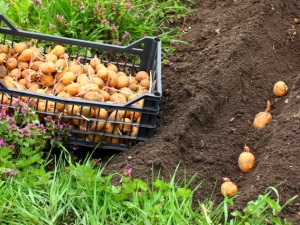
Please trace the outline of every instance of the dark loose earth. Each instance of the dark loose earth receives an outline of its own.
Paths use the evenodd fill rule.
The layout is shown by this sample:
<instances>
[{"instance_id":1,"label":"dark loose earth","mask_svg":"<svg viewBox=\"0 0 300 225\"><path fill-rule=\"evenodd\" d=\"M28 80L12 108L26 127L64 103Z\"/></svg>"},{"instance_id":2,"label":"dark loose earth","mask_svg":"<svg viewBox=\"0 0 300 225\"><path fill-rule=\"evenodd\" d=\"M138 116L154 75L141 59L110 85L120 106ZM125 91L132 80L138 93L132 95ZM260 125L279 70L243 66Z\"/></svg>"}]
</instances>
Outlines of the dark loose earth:
<instances>
[{"instance_id":1,"label":"dark loose earth","mask_svg":"<svg viewBox=\"0 0 300 225\"><path fill-rule=\"evenodd\" d=\"M221 1L211 0L195 0L194 9L199 9L192 15L187 17L183 28L192 28L180 38L193 46L176 45L176 53L169 58L174 66L162 68L163 95L160 106L155 136L147 143L140 143L129 150L115 155L106 167L107 171L116 171L121 172L126 168L133 168L132 176L145 180L151 180L151 165L157 172L161 169L161 174L166 180L170 177L177 165L182 163L176 177L180 180L184 177L184 167L188 178L197 173L195 184L203 181L202 187L195 193L195 199L202 200L210 196L219 203L223 200L219 190L223 177L228 177L237 184L240 194L235 200L234 209L242 210L248 201L257 199L258 194L263 194L267 187L285 182L278 187L282 203L292 197L299 194L300 170L300 26L293 18L300 18L300 0L284 0L225 0ZM238 169L237 160L246 143L256 158L255 167L251 172L244 174ZM259 111L264 111L268 100L270 100L273 119L264 129L256 129L252 127L253 118ZM296 224L300 223L300 198L298 198L282 212L281 216ZM273 86L277 80L283 80L289 87L288 94L283 97L275 97L272 91Z\"/></svg>"}]
</instances>

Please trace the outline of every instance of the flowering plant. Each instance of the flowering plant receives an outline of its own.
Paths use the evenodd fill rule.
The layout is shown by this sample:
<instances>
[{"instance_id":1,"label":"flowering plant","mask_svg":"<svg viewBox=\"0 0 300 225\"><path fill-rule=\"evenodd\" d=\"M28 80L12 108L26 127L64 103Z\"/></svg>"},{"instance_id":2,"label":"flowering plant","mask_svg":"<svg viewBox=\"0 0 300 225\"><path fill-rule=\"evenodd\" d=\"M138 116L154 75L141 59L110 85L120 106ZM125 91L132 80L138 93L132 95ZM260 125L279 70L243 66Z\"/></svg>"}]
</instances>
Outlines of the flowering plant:
<instances>
[{"instance_id":1,"label":"flowering plant","mask_svg":"<svg viewBox=\"0 0 300 225\"><path fill-rule=\"evenodd\" d=\"M49 116L44 117L43 123L40 122L39 117L35 112L33 108L34 101L30 101L25 103L18 99L13 99L12 109L3 106L0 110L0 175L8 175L10 178L18 174L17 170L21 170L36 163L41 164L43 163L43 150L47 147L51 148L59 146L59 143L63 142L70 134L69 129L70 127L58 120L54 120Z\"/></svg>"}]
</instances>

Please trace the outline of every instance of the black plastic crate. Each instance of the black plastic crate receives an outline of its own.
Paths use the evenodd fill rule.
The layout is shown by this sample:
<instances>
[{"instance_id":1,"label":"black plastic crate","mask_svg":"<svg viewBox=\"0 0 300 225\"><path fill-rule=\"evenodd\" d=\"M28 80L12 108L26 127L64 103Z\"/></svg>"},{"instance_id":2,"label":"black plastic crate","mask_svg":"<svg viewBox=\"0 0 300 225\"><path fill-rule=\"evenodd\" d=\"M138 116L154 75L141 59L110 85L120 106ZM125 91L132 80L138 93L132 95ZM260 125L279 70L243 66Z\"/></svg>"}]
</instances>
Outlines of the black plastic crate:
<instances>
[{"instance_id":1,"label":"black plastic crate","mask_svg":"<svg viewBox=\"0 0 300 225\"><path fill-rule=\"evenodd\" d=\"M43 53L58 44L63 45L70 59L80 59L80 63L84 64L90 61L96 55L104 64L111 63L116 65L134 76L138 71L147 71L150 75L150 88L148 93L141 94L136 98L123 104L116 104L108 102L101 102L58 97L54 95L41 94L24 90L20 90L13 88L7 88L1 80L0 82L0 101L2 107L13 108L13 99L15 98L27 101L30 99L34 99L36 103L36 111L42 119L44 115L49 115L55 118L59 118L64 122L72 124L71 136L66 143L81 146L95 147L105 149L125 150L141 141L146 141L153 137L162 92L161 81L161 41L157 38L145 37L127 46L118 46L87 41L67 38L19 30L8 20L0 13L0 44L13 46L15 43L32 41L33 45L39 47ZM101 108L108 112L107 117L102 117L94 113L100 111ZM125 114L121 120L112 114L113 111ZM138 118L139 115L139 121L131 119L130 123L123 118ZM125 125L131 127L126 132L122 132ZM143 101L143 106L135 106L139 101ZM81 109L77 111L79 105ZM77 113L74 115L75 108Z\"/></svg>"}]
</instances>

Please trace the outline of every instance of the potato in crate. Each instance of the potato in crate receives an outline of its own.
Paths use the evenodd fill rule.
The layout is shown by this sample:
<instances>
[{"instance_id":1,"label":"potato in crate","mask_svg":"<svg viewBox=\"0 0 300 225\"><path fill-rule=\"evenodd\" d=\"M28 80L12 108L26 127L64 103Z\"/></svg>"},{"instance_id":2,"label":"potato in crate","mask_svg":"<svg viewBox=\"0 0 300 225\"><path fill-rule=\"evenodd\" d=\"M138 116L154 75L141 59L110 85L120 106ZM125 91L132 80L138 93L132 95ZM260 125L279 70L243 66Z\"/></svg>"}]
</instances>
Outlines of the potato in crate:
<instances>
[{"instance_id":1,"label":"potato in crate","mask_svg":"<svg viewBox=\"0 0 300 225\"><path fill-rule=\"evenodd\" d=\"M161 83L161 43L159 39L150 37L145 37L127 46L117 46L55 36L19 30L0 13L0 102L2 108L13 109L14 99L19 99L25 102L32 101L42 123L45 116L49 115L71 125L71 135L65 144L70 144L108 149L125 150L141 141L146 141L153 137L162 92Z\"/></svg>"}]
</instances>

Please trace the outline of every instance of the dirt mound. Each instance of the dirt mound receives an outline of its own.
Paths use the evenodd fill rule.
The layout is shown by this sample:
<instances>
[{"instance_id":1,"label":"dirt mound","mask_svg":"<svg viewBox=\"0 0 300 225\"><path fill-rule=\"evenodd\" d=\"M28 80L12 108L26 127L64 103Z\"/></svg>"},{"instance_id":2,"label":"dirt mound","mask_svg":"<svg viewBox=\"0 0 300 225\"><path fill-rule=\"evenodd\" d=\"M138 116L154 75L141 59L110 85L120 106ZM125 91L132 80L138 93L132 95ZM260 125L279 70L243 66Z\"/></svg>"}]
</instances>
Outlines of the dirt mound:
<instances>
[{"instance_id":1,"label":"dirt mound","mask_svg":"<svg viewBox=\"0 0 300 225\"><path fill-rule=\"evenodd\" d=\"M219 187L225 175L237 184L241 193L235 201L235 208L240 209L244 208L247 201L255 199L269 187L285 182L278 188L283 201L299 193L300 145L300 44L299 36L300 25L294 22L294 18L300 17L300 2L296 0L285 1L277 0L258 0L244 1L240 0L210 1L197 1L193 7L198 9L193 16L187 17L185 27L191 27L190 31L183 36L182 40L189 42L193 46L177 45L176 53L169 59L175 63L170 67L164 67L162 71L163 96L161 101L155 136L148 142L139 144L128 151L116 155L107 166L107 171L121 171L125 168L133 167L133 176L146 180L151 180L151 165L166 178L170 177L178 163L182 164L177 178L183 177L184 167L188 178L198 172L195 183L204 181L201 189L197 192L195 197L201 200L211 195L217 202L223 199L219 192ZM238 170L237 159L246 143L256 157L255 169L245 175ZM263 129L257 130L252 127L252 122L255 115L266 108L267 100L271 102L272 122ZM300 200L298 199L283 212L282 216L295 223L299 218ZM289 88L287 96L279 98L274 96L272 92L273 84L279 80L285 81ZM133 157L129 161L128 156Z\"/></svg>"}]
</instances>

